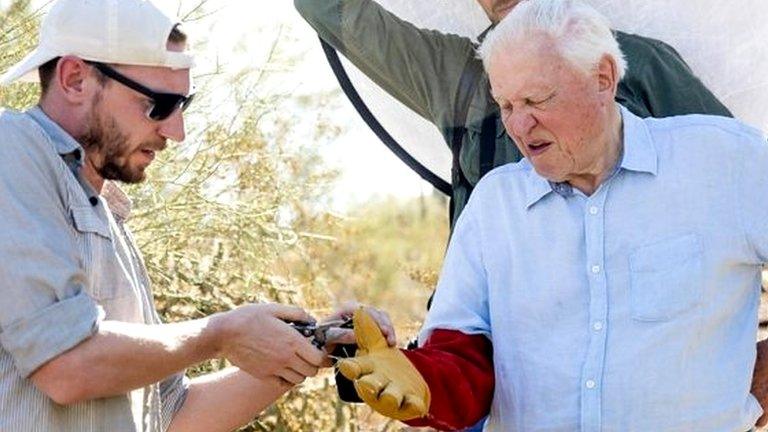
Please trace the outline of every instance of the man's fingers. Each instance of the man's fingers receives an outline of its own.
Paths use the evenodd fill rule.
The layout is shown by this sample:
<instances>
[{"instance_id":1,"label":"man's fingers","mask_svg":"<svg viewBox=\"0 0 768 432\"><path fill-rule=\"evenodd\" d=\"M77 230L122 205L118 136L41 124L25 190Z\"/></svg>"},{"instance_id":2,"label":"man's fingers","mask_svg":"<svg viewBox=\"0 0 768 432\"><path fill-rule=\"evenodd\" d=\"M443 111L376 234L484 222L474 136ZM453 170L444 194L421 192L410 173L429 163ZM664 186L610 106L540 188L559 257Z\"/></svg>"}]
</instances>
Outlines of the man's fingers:
<instances>
[{"instance_id":1,"label":"man's fingers","mask_svg":"<svg viewBox=\"0 0 768 432\"><path fill-rule=\"evenodd\" d=\"M364 308L374 319L377 323L382 333L386 339L389 346L396 346L396 339L395 330L390 318L387 313L373 308Z\"/></svg>"},{"instance_id":2,"label":"man's fingers","mask_svg":"<svg viewBox=\"0 0 768 432\"><path fill-rule=\"evenodd\" d=\"M364 356L360 357L341 359L337 364L340 372L348 379L354 381L365 375L371 374L374 370L374 366L370 358Z\"/></svg>"},{"instance_id":3,"label":"man's fingers","mask_svg":"<svg viewBox=\"0 0 768 432\"><path fill-rule=\"evenodd\" d=\"M276 304L269 304L268 307L270 314L277 318L288 321L305 322L315 322L315 319L310 316L306 311L299 307L274 303Z\"/></svg>"},{"instance_id":4,"label":"man's fingers","mask_svg":"<svg viewBox=\"0 0 768 432\"><path fill-rule=\"evenodd\" d=\"M305 380L305 376L304 376L297 372L291 369L286 368L279 371L277 375L284 380L294 385L300 384Z\"/></svg>"},{"instance_id":5,"label":"man's fingers","mask_svg":"<svg viewBox=\"0 0 768 432\"><path fill-rule=\"evenodd\" d=\"M317 348L313 345L306 338L301 338L302 342L296 350L296 353L300 359L313 366L318 367L322 366L325 359L325 353Z\"/></svg>"},{"instance_id":6,"label":"man's fingers","mask_svg":"<svg viewBox=\"0 0 768 432\"><path fill-rule=\"evenodd\" d=\"M335 328L331 328L326 331L326 346L331 346L341 344L354 344L356 341L354 331L351 329Z\"/></svg>"},{"instance_id":7,"label":"man's fingers","mask_svg":"<svg viewBox=\"0 0 768 432\"><path fill-rule=\"evenodd\" d=\"M313 365L308 363L298 356L296 356L294 360L290 363L289 367L300 374L306 377L312 377L316 375L318 371L318 366Z\"/></svg>"},{"instance_id":8,"label":"man's fingers","mask_svg":"<svg viewBox=\"0 0 768 432\"><path fill-rule=\"evenodd\" d=\"M340 307L330 316L323 320L323 322L340 320L341 319L347 319L353 316L354 312L362 306L358 302L350 301L351 302L346 302Z\"/></svg>"}]
</instances>

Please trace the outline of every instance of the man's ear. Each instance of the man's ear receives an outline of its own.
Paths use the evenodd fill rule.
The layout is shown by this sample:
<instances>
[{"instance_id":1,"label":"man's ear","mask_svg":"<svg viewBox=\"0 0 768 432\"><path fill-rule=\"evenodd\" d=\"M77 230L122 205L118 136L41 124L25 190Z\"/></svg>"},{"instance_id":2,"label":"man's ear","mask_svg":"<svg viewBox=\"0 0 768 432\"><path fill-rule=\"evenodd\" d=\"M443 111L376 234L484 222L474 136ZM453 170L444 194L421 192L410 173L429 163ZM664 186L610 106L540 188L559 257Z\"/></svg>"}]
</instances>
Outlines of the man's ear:
<instances>
[{"instance_id":1,"label":"man's ear","mask_svg":"<svg viewBox=\"0 0 768 432\"><path fill-rule=\"evenodd\" d=\"M64 56L58 62L54 76L52 86L58 87L60 94L71 103L77 104L91 99L96 87L100 85L93 75L92 67L79 58L74 56Z\"/></svg>"},{"instance_id":2,"label":"man's ear","mask_svg":"<svg viewBox=\"0 0 768 432\"><path fill-rule=\"evenodd\" d=\"M612 101L615 97L619 81L618 68L615 59L611 56L605 53L600 60L597 66L598 89L601 94L606 93L606 98Z\"/></svg>"}]
</instances>

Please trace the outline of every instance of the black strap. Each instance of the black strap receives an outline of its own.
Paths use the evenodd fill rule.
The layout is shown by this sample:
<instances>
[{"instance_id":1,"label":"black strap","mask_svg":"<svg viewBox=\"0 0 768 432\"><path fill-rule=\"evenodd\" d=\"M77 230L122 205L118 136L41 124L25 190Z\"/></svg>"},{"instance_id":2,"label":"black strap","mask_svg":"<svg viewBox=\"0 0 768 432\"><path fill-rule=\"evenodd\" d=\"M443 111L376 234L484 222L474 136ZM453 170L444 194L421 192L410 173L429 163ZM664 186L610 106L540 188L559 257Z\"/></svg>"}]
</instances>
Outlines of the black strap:
<instances>
[{"instance_id":1,"label":"black strap","mask_svg":"<svg viewBox=\"0 0 768 432\"><path fill-rule=\"evenodd\" d=\"M495 114L489 114L484 118L481 129L479 157L479 178L481 178L491 170L494 166L494 162L496 150L496 137L497 131Z\"/></svg>"},{"instance_id":2,"label":"black strap","mask_svg":"<svg viewBox=\"0 0 768 432\"><path fill-rule=\"evenodd\" d=\"M459 85L454 103L455 108L453 121L454 125L451 134L452 140L451 144L452 158L452 175L453 189L465 188L467 194L471 193L473 187L464 174L460 164L460 158L463 141L466 131L466 124L471 97L475 93L482 74L481 63L470 57L467 61L459 81ZM456 196L452 194L450 202L449 215L452 235L455 221L456 205ZM434 290L427 301L427 311L431 308L435 292ZM417 343L412 340L409 349Z\"/></svg>"},{"instance_id":3,"label":"black strap","mask_svg":"<svg viewBox=\"0 0 768 432\"><path fill-rule=\"evenodd\" d=\"M481 133L479 178L481 178L491 170L494 166L496 147L496 136L497 132L496 121L496 115L493 113L488 115L484 119L481 129ZM486 36L495 26L495 24L489 27L478 37L478 41L482 42Z\"/></svg>"},{"instance_id":4,"label":"black strap","mask_svg":"<svg viewBox=\"0 0 768 432\"><path fill-rule=\"evenodd\" d=\"M460 161L460 155L463 138L466 132L465 126L454 126L452 133L452 143L451 147L452 155L452 167L451 171L452 175L452 181L454 190L462 186L472 189L471 186L461 170ZM455 195L451 193L450 197L449 214L449 222L451 225L451 233L455 219L456 205L455 200L457 199Z\"/></svg>"},{"instance_id":5,"label":"black strap","mask_svg":"<svg viewBox=\"0 0 768 432\"><path fill-rule=\"evenodd\" d=\"M460 158L464 137L466 134L466 124L470 102L472 97L477 90L479 79L482 75L481 63L476 60L473 56L469 56L462 72L454 102L453 129L451 133L452 140L451 144L452 158L452 180L454 190L461 188L466 189L467 194L471 193L472 185L468 180L461 169ZM455 221L456 205L455 201L456 197L452 194L449 213L451 229Z\"/></svg>"},{"instance_id":6,"label":"black strap","mask_svg":"<svg viewBox=\"0 0 768 432\"><path fill-rule=\"evenodd\" d=\"M371 112L351 82L348 75L341 62L335 49L320 37L320 41L328 61L342 89L361 117L382 142L401 160L422 178L430 183L438 190L447 195L452 196L452 190L450 184L431 171L412 156L389 134Z\"/></svg>"}]
</instances>

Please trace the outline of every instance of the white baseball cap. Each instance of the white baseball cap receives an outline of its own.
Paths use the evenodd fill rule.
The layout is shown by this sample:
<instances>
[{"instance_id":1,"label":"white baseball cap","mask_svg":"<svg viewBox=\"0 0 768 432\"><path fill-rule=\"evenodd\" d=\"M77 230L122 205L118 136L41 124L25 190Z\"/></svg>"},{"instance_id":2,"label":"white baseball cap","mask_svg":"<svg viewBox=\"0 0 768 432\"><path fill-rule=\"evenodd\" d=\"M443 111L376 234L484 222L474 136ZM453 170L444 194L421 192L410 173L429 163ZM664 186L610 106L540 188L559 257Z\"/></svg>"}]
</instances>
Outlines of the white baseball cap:
<instances>
[{"instance_id":1,"label":"white baseball cap","mask_svg":"<svg viewBox=\"0 0 768 432\"><path fill-rule=\"evenodd\" d=\"M33 82L38 80L37 68L47 62L59 56L73 55L86 60L105 63L147 66L160 66L175 69L188 69L194 65L193 57L186 53L167 50L168 36L179 21L162 10L150 0L57 0L41 23L39 44L35 49L0 77L0 85L7 85L19 79Z\"/></svg>"}]
</instances>

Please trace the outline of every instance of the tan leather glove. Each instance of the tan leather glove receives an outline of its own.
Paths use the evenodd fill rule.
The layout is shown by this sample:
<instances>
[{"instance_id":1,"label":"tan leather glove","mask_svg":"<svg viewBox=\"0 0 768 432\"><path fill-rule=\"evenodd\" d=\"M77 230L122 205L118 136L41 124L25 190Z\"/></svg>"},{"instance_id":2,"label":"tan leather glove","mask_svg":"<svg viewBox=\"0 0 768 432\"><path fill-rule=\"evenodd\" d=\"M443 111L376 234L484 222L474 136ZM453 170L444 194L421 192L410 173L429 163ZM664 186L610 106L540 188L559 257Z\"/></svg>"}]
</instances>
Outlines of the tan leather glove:
<instances>
[{"instance_id":1,"label":"tan leather glove","mask_svg":"<svg viewBox=\"0 0 768 432\"><path fill-rule=\"evenodd\" d=\"M359 397L376 411L388 417L398 420L408 420L425 416L428 412L430 404L430 394L428 386L419 372L401 351L394 347L389 347L375 320L361 308L354 312L353 318L355 335L358 347L355 358L339 360L339 371L348 379L352 381Z\"/></svg>"}]
</instances>

